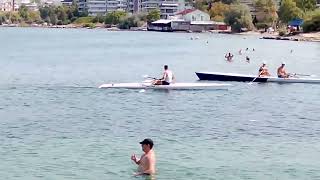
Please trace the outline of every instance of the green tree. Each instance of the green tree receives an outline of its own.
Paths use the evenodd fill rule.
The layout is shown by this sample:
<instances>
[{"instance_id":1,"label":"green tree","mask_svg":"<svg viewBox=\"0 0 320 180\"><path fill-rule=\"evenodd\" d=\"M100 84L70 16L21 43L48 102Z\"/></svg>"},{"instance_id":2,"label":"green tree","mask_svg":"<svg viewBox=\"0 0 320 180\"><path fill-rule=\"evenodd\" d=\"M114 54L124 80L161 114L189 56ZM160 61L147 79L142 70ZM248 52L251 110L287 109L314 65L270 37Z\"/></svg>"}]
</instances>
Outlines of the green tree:
<instances>
[{"instance_id":1,"label":"green tree","mask_svg":"<svg viewBox=\"0 0 320 180\"><path fill-rule=\"evenodd\" d=\"M146 19L147 17L147 22L152 22L160 19L160 11L158 10L153 10L148 13Z\"/></svg>"},{"instance_id":2,"label":"green tree","mask_svg":"<svg viewBox=\"0 0 320 180\"><path fill-rule=\"evenodd\" d=\"M278 18L277 9L276 5L274 1L275 0L257 0L256 2L255 0L254 6L257 12L256 13L257 20L259 23L263 23L267 25L268 26L274 26Z\"/></svg>"},{"instance_id":3,"label":"green tree","mask_svg":"<svg viewBox=\"0 0 320 180\"><path fill-rule=\"evenodd\" d=\"M0 25L1 25L6 22L6 17L4 13L0 12Z\"/></svg>"},{"instance_id":4,"label":"green tree","mask_svg":"<svg viewBox=\"0 0 320 180\"><path fill-rule=\"evenodd\" d=\"M105 18L105 24L112 24L114 25L119 24L121 18L123 18L127 16L127 14L125 12L121 11L113 11L115 12L108 13Z\"/></svg>"},{"instance_id":5,"label":"green tree","mask_svg":"<svg viewBox=\"0 0 320 180\"><path fill-rule=\"evenodd\" d=\"M283 23L287 23L291 20L295 19L296 18L302 18L303 14L302 10L297 7L295 2L291 0L282 0L281 5L278 12L279 16L279 18Z\"/></svg>"},{"instance_id":6,"label":"green tree","mask_svg":"<svg viewBox=\"0 0 320 180\"><path fill-rule=\"evenodd\" d=\"M296 6L302 10L302 11L306 13L308 11L312 11L316 9L316 7L317 1L315 0L293 0L296 2Z\"/></svg>"},{"instance_id":7,"label":"green tree","mask_svg":"<svg viewBox=\"0 0 320 180\"><path fill-rule=\"evenodd\" d=\"M39 11L30 11L29 13L29 17L31 22L41 23L42 20L41 19Z\"/></svg>"},{"instance_id":8,"label":"green tree","mask_svg":"<svg viewBox=\"0 0 320 180\"><path fill-rule=\"evenodd\" d=\"M221 22L222 21L223 23L224 19L224 16L227 11L229 11L230 7L228 4L225 4L221 2L216 2L211 5L211 9L209 10L209 14L212 20Z\"/></svg>"},{"instance_id":9,"label":"green tree","mask_svg":"<svg viewBox=\"0 0 320 180\"><path fill-rule=\"evenodd\" d=\"M302 26L303 26L303 31L305 32L320 31L320 10L315 10L317 11L310 12L310 13Z\"/></svg>"},{"instance_id":10,"label":"green tree","mask_svg":"<svg viewBox=\"0 0 320 180\"><path fill-rule=\"evenodd\" d=\"M253 27L252 21L252 17L248 6L243 4L233 4L231 5L230 6L230 10L225 13L225 20L224 18L225 23L231 26L233 32L241 32L242 27L243 28L247 28L248 30L252 30L254 26Z\"/></svg>"},{"instance_id":11,"label":"green tree","mask_svg":"<svg viewBox=\"0 0 320 180\"><path fill-rule=\"evenodd\" d=\"M55 12L54 12L56 16L58 21L60 21L61 24L67 24L67 14L65 9L64 6L58 6L55 8Z\"/></svg>"},{"instance_id":12,"label":"green tree","mask_svg":"<svg viewBox=\"0 0 320 180\"><path fill-rule=\"evenodd\" d=\"M29 10L28 9L25 5L21 5L19 8L19 12L18 10L20 16L24 21L28 21L29 19Z\"/></svg>"}]
</instances>

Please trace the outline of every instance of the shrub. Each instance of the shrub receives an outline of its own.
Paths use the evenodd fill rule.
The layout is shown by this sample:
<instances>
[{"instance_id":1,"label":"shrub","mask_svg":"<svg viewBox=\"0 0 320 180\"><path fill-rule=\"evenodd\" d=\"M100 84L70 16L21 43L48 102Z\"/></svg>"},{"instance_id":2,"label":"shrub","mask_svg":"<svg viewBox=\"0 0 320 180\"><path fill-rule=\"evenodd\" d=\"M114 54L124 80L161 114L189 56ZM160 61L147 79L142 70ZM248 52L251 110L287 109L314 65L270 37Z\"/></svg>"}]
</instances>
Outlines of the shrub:
<instances>
[{"instance_id":1,"label":"shrub","mask_svg":"<svg viewBox=\"0 0 320 180\"><path fill-rule=\"evenodd\" d=\"M94 18L95 17L91 17L89 16L87 17L81 17L75 20L74 23L77 24L85 24L92 23L92 22Z\"/></svg>"}]
</instances>

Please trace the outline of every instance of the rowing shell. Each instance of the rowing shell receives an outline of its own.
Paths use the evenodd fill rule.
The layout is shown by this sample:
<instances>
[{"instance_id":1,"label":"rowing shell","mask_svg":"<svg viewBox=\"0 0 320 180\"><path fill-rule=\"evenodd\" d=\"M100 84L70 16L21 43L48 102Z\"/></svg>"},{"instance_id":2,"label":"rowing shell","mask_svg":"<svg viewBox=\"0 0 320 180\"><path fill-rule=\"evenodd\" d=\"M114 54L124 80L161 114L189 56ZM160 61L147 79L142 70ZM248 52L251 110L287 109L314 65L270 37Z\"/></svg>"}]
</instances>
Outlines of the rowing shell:
<instances>
[{"instance_id":1,"label":"rowing shell","mask_svg":"<svg viewBox=\"0 0 320 180\"><path fill-rule=\"evenodd\" d=\"M191 89L189 90L196 89L225 89L230 86L231 86L231 84L213 83L175 83L168 85L153 85L150 83L117 83L113 84L103 84L98 88L115 88L134 89L163 89L182 90L186 90Z\"/></svg>"},{"instance_id":2,"label":"rowing shell","mask_svg":"<svg viewBox=\"0 0 320 180\"><path fill-rule=\"evenodd\" d=\"M258 77L255 75L248 75L232 73L228 73L210 72L196 72L196 74L200 80L222 81L231 81L246 82L250 82L254 80L254 82L268 82L287 83L320 83L320 79L306 78L292 77L288 78L268 77Z\"/></svg>"}]
</instances>

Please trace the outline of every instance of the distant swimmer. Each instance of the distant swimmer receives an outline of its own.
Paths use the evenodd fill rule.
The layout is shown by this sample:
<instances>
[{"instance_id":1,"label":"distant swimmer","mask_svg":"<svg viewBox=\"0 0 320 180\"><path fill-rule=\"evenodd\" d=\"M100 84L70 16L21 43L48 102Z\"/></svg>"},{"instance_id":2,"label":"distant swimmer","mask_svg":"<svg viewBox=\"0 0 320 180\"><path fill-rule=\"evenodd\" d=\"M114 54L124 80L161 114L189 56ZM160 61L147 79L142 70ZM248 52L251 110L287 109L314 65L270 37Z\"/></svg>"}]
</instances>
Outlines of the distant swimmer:
<instances>
[{"instance_id":1,"label":"distant swimmer","mask_svg":"<svg viewBox=\"0 0 320 180\"><path fill-rule=\"evenodd\" d=\"M173 72L168 69L168 65L164 65L164 70L162 78L158 80L156 80L152 83L155 85L170 85L170 83L171 83L175 80L175 76L174 76Z\"/></svg>"},{"instance_id":2,"label":"distant swimmer","mask_svg":"<svg viewBox=\"0 0 320 180\"><path fill-rule=\"evenodd\" d=\"M291 49L290 53L293 53L293 49Z\"/></svg>"},{"instance_id":3,"label":"distant swimmer","mask_svg":"<svg viewBox=\"0 0 320 180\"><path fill-rule=\"evenodd\" d=\"M277 74L279 78L288 78L289 76L290 75L286 72L284 66L285 68L285 62L282 62L281 66L277 69Z\"/></svg>"},{"instance_id":4,"label":"distant swimmer","mask_svg":"<svg viewBox=\"0 0 320 180\"><path fill-rule=\"evenodd\" d=\"M240 54L238 55L242 55L242 49L240 49L238 53Z\"/></svg>"},{"instance_id":5,"label":"distant swimmer","mask_svg":"<svg viewBox=\"0 0 320 180\"><path fill-rule=\"evenodd\" d=\"M227 61L231 62L233 57L233 56L230 52L226 54L225 57Z\"/></svg>"},{"instance_id":6,"label":"distant swimmer","mask_svg":"<svg viewBox=\"0 0 320 180\"><path fill-rule=\"evenodd\" d=\"M270 76L270 72L269 74L268 70L266 66L266 62L263 62L259 69L259 77L268 76Z\"/></svg>"},{"instance_id":7,"label":"distant swimmer","mask_svg":"<svg viewBox=\"0 0 320 180\"><path fill-rule=\"evenodd\" d=\"M135 175L134 173L135 176L144 175L151 175L155 174L156 170L155 166L156 162L156 160L155 153L153 149L153 145L154 145L152 140L148 138L149 139L144 139L144 140L140 142L142 149L142 151L145 153L139 158L141 159L137 159L136 155L134 153L131 157L131 160L137 164L138 166L138 171Z\"/></svg>"},{"instance_id":8,"label":"distant swimmer","mask_svg":"<svg viewBox=\"0 0 320 180\"><path fill-rule=\"evenodd\" d=\"M250 48L246 48L246 51L250 50L248 49Z\"/></svg>"},{"instance_id":9,"label":"distant swimmer","mask_svg":"<svg viewBox=\"0 0 320 180\"><path fill-rule=\"evenodd\" d=\"M249 63L250 63L250 59L247 55L246 57L246 62Z\"/></svg>"},{"instance_id":10,"label":"distant swimmer","mask_svg":"<svg viewBox=\"0 0 320 180\"><path fill-rule=\"evenodd\" d=\"M253 50L254 51L255 51L254 47Z\"/></svg>"}]
</instances>

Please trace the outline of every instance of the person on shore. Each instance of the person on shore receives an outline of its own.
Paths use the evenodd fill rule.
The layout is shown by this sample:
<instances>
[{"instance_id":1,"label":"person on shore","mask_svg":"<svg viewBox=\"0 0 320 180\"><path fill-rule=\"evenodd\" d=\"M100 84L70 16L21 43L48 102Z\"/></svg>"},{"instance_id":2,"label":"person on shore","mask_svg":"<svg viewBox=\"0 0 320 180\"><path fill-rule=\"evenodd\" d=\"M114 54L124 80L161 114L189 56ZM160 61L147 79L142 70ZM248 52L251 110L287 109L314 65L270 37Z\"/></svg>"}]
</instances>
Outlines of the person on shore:
<instances>
[{"instance_id":1,"label":"person on shore","mask_svg":"<svg viewBox=\"0 0 320 180\"><path fill-rule=\"evenodd\" d=\"M286 71L284 67L285 66L285 62L282 62L281 66L277 69L277 74L279 78L288 78L289 76L289 75Z\"/></svg>"},{"instance_id":2,"label":"person on shore","mask_svg":"<svg viewBox=\"0 0 320 180\"><path fill-rule=\"evenodd\" d=\"M233 56L230 52L226 54L225 57L228 62L231 62L233 57Z\"/></svg>"},{"instance_id":3,"label":"person on shore","mask_svg":"<svg viewBox=\"0 0 320 180\"><path fill-rule=\"evenodd\" d=\"M155 166L156 162L155 153L153 149L154 144L152 140L148 138L140 142L140 143L142 147L142 151L145 153L139 158L141 159L137 159L136 155L134 153L131 157L131 159L134 163L138 165L138 171L135 175L135 176L144 175L152 175L156 173Z\"/></svg>"},{"instance_id":4,"label":"person on shore","mask_svg":"<svg viewBox=\"0 0 320 180\"><path fill-rule=\"evenodd\" d=\"M174 76L173 72L168 69L168 65L164 65L164 72L162 78L159 79L154 81L153 84L156 85L170 85L170 83L171 83L175 80L175 76Z\"/></svg>"},{"instance_id":5,"label":"person on shore","mask_svg":"<svg viewBox=\"0 0 320 180\"><path fill-rule=\"evenodd\" d=\"M266 62L263 62L259 69L259 77L267 76L271 76L269 72L268 71L267 67L266 66Z\"/></svg>"}]
</instances>

